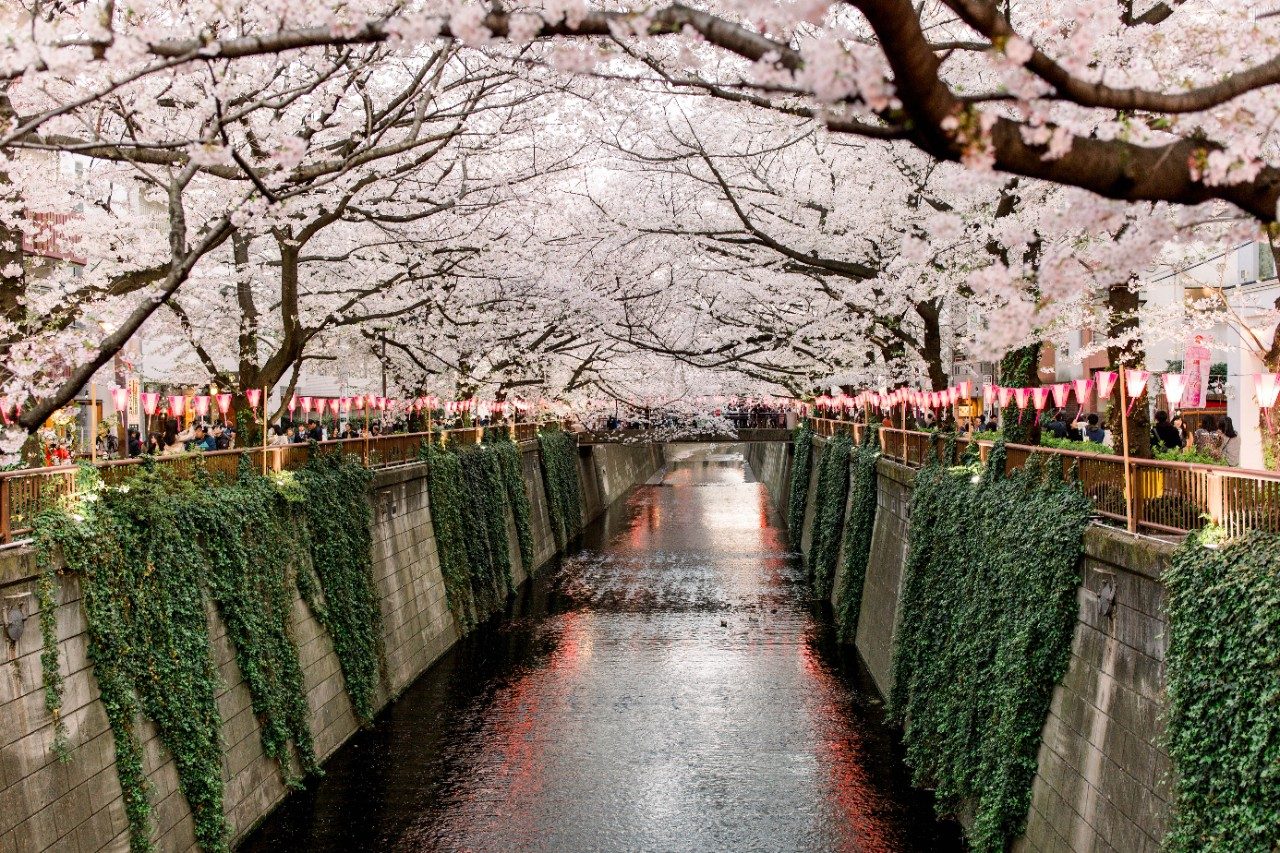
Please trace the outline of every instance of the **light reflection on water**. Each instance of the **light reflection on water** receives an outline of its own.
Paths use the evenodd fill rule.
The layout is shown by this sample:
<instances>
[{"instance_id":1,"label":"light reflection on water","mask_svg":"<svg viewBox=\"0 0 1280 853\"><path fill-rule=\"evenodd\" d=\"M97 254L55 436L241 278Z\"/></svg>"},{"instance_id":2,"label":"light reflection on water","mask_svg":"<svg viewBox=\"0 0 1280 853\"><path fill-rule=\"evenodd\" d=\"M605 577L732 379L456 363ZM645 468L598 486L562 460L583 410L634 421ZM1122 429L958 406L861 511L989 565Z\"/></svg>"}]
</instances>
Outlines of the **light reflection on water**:
<instances>
[{"instance_id":1,"label":"light reflection on water","mask_svg":"<svg viewBox=\"0 0 1280 853\"><path fill-rule=\"evenodd\" d=\"M872 702L852 687L830 645L829 624L807 597L804 573L791 560L764 491L736 455L692 450L649 485L639 486L584 533L582 547L524 590L509 620L498 620L452 650L380 718L374 730L357 736L327 764L327 776L274 814L242 849L319 851L352 849L494 851L791 851L834 850L891 851L960 849L952 831L935 825L926 802L909 789Z\"/></svg>"}]
</instances>

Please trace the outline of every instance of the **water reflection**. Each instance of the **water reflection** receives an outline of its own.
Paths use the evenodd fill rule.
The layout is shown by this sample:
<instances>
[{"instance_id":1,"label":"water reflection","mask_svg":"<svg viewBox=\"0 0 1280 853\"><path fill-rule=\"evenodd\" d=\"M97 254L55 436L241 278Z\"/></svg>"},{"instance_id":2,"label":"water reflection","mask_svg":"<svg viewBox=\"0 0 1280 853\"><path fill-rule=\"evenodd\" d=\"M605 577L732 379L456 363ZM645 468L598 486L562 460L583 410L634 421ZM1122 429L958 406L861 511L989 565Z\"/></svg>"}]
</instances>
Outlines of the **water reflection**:
<instances>
[{"instance_id":1,"label":"water reflection","mask_svg":"<svg viewBox=\"0 0 1280 853\"><path fill-rule=\"evenodd\" d=\"M244 846L244 850L350 850L585 851L838 850L891 851L958 849L953 833L934 824L926 802L908 788L890 742L875 721L875 707L853 688L831 649L829 625L810 605L802 572L790 560L762 486L753 482L740 457L723 449L686 449L660 478L636 489L584 534L582 548L524 591L509 620L487 626L452 651L381 717L375 729L357 737L328 763L326 778L287 802Z\"/></svg>"}]
</instances>

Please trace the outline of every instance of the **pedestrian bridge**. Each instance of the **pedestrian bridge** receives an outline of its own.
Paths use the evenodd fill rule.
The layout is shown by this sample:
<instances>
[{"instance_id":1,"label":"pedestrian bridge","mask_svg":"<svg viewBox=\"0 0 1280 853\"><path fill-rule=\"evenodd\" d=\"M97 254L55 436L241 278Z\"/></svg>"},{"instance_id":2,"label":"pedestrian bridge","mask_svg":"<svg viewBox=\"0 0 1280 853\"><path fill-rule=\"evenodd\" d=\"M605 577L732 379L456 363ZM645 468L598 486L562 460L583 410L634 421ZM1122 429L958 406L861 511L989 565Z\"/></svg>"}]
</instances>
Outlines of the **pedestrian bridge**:
<instances>
[{"instance_id":1,"label":"pedestrian bridge","mask_svg":"<svg viewBox=\"0 0 1280 853\"><path fill-rule=\"evenodd\" d=\"M580 445L611 444L734 443L779 442L791 441L791 431L784 428L744 428L733 431L713 432L699 432L685 431L678 428L658 428L654 429L628 429L608 431L592 431L577 433L577 440Z\"/></svg>"}]
</instances>

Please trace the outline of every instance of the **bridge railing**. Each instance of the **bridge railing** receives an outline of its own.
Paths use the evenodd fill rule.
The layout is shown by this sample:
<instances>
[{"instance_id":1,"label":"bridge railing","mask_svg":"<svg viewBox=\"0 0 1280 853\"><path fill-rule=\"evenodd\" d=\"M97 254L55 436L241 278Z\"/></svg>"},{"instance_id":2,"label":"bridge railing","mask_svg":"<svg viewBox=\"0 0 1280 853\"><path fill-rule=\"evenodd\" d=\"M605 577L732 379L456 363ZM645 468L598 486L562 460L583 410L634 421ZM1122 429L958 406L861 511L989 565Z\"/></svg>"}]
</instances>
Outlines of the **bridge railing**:
<instances>
[{"instance_id":1,"label":"bridge railing","mask_svg":"<svg viewBox=\"0 0 1280 853\"><path fill-rule=\"evenodd\" d=\"M322 455L339 454L357 459L366 467L377 469L417 462L423 441L444 441L453 446L479 444L487 431L511 436L518 442L536 440L539 424L521 423L513 426L476 427L331 440L317 443L315 452ZM9 544L29 534L36 515L76 491L77 464L0 472L0 544ZM221 451L194 452L154 457L154 463L181 478L191 478L201 471L214 482L230 482L236 478L243 455L255 470L270 472L296 470L305 466L313 453L310 444L290 444L265 448L258 446ZM146 461L142 457L98 462L95 466L104 482L110 485L122 485L138 472Z\"/></svg>"},{"instance_id":2,"label":"bridge railing","mask_svg":"<svg viewBox=\"0 0 1280 853\"><path fill-rule=\"evenodd\" d=\"M1007 443L1005 460L1006 472L1022 468L1032 454L1037 454L1062 477L1076 476L1099 516L1127 525L1132 518L1133 529L1156 534L1181 534L1202 528L1210 521L1222 526L1231 537L1256 529L1280 533L1280 473L1211 465L1130 458L1131 501L1125 502L1125 465L1122 456ZM943 460L946 437L932 433L881 427L881 448L886 457L918 469L930 459ZM978 440L979 456L985 463L995 442ZM963 455L970 443L970 439L956 437L956 454Z\"/></svg>"}]
</instances>

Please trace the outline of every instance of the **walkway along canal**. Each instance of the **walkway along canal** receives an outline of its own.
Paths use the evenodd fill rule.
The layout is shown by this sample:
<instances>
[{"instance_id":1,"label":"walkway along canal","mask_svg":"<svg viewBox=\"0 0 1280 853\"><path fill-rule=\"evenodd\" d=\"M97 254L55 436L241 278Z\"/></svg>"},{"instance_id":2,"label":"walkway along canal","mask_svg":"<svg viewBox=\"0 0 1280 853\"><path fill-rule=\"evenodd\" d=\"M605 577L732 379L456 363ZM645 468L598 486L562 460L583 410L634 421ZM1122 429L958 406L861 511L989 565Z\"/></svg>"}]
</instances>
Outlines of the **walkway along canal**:
<instances>
[{"instance_id":1,"label":"walkway along canal","mask_svg":"<svg viewBox=\"0 0 1280 853\"><path fill-rule=\"evenodd\" d=\"M637 486L585 530L579 548L524 586L509 611L456 645L379 717L373 729L356 735L327 762L325 776L289 799L240 847L244 851L298 850L644 851L942 851L960 848L956 828L936 823L925 795L911 789L876 702L837 655L829 619L811 598L803 567L787 551L776 509L734 447L669 448L670 465L646 484Z\"/></svg>"}]
</instances>

